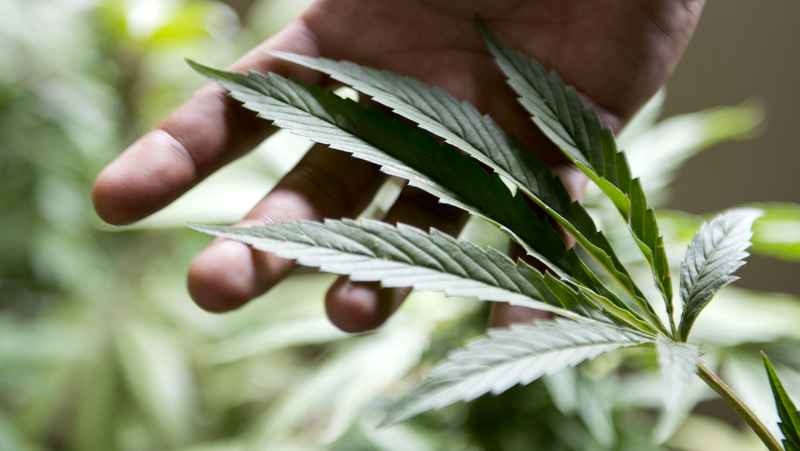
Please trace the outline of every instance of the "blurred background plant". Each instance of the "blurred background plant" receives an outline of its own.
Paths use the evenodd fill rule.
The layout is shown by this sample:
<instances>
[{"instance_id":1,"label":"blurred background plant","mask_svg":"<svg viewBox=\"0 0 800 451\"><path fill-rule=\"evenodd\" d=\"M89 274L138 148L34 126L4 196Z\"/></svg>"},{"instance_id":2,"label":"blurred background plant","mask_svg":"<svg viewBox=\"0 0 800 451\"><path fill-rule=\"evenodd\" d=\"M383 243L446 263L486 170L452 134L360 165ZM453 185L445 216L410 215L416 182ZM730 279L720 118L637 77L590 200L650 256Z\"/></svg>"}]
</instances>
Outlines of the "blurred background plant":
<instances>
[{"instance_id":1,"label":"blurred background plant","mask_svg":"<svg viewBox=\"0 0 800 451\"><path fill-rule=\"evenodd\" d=\"M89 195L94 176L126 145L154 124L204 82L180 61L186 57L221 67L278 29L310 2L294 0L218 1L208 0L0 0L0 218L0 450L76 449L101 450L177 449L182 450L292 449L378 450L475 449L662 449L650 443L653 427L666 438L678 424L658 424L658 384L648 370L656 365L632 351L625 359L601 359L531 385L424 415L391 429L374 429L393 400L447 351L484 331L485 304L418 292L381 331L353 338L337 331L325 319L321 301L329 276L302 272L239 312L221 316L206 314L192 304L184 290L185 268L208 238L183 227L185 221L231 223L241 216L308 147L303 140L280 134L164 211L134 226L114 230L98 221L92 210ZM774 423L768 387L758 351L766 350L796 400L800 391L800 356L794 351L800 339L800 301L793 296L733 289L725 289L696 328L695 339L713 344L710 359L767 421ZM719 108L656 122L661 114L662 92L619 138L653 199L666 200L672 175L688 157L720 141L750 136L758 129L764 112L755 103ZM686 401L687 420L668 442L670 449L760 449L756 438L743 431L700 385ZM754 252L793 261L800 261L800 208L792 203L759 205L769 213L756 224ZM677 262L702 217L663 208L659 216ZM480 222L472 222L466 232L471 240L503 249L507 241ZM586 199L612 239L615 224L591 192ZM398 191L397 184L389 183L369 211L381 211Z\"/></svg>"}]
</instances>

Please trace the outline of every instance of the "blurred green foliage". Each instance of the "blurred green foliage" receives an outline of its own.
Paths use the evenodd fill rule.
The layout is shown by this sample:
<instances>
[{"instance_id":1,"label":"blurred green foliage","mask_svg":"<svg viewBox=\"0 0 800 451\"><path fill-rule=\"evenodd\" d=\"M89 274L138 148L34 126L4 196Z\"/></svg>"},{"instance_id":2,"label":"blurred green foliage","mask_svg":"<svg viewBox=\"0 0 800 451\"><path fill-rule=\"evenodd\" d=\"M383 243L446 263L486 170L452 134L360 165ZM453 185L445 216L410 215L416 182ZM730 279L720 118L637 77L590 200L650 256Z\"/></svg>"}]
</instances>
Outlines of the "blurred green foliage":
<instances>
[{"instance_id":1,"label":"blurred green foliage","mask_svg":"<svg viewBox=\"0 0 800 451\"><path fill-rule=\"evenodd\" d=\"M95 218L89 195L94 177L125 146L159 120L204 82L181 62L186 57L222 67L296 15L308 1L268 0L232 2L233 8L212 0L0 0L0 322L0 450L113 450L168 449L191 450L286 449L388 450L575 449L661 449L647 443L657 419L658 392L651 375L617 370L655 366L633 353L625 361L601 359L524 388L428 414L393 428L374 430L390 403L449 349L482 332L486 307L478 302L418 292L381 331L349 338L326 322L321 301L329 275L299 274L241 311L220 317L204 313L193 305L184 290L184 273L190 259L208 239L181 226L186 222L233 222L301 156L307 143L282 134L219 174L164 211L134 226L113 230ZM768 350L788 387L800 387L800 360L787 344L797 343L800 306L793 297L728 290L713 306L696 333L721 350L714 357L746 393L759 372L757 348ZM758 127L762 111L752 104L705 112L655 124L659 98L621 136L654 195L665 194L671 172L692 154L717 141L745 135ZM785 204L770 206L766 217L757 224L754 250L794 260L800 259L800 208ZM697 430L729 449L758 449L751 437L720 419L694 415L669 443L674 449L703 449ZM663 225L679 253L701 218L664 211ZM503 249L507 242L476 221L466 231L473 241ZM385 209L399 188L389 183L371 210ZM603 205L592 205L591 192L586 201L603 218ZM755 399L764 394L752 388L745 394ZM707 399L709 393L696 391L695 400ZM613 239L614 222L603 223Z\"/></svg>"}]
</instances>

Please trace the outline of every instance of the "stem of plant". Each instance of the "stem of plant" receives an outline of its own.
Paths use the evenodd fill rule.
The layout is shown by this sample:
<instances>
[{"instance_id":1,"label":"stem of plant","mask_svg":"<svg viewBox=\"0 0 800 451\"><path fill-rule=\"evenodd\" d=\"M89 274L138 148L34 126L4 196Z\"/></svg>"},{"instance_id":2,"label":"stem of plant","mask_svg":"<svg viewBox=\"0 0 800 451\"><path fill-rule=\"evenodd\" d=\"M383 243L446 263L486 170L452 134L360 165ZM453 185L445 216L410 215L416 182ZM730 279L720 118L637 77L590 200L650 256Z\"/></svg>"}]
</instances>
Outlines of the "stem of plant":
<instances>
[{"instance_id":1,"label":"stem of plant","mask_svg":"<svg viewBox=\"0 0 800 451\"><path fill-rule=\"evenodd\" d=\"M766 427L744 403L723 381L702 364L698 364L699 375L701 379L726 401L751 428L758 436L770 451L785 451L780 443L769 431Z\"/></svg>"}]
</instances>

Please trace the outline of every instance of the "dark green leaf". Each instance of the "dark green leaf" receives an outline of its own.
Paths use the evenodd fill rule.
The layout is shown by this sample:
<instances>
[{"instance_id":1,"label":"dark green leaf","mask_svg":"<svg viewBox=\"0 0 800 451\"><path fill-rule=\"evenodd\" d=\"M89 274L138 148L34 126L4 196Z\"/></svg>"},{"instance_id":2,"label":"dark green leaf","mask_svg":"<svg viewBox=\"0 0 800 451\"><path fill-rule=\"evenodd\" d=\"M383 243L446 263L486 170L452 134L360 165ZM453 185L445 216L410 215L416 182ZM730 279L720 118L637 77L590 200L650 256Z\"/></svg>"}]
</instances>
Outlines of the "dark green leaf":
<instances>
[{"instance_id":1,"label":"dark green leaf","mask_svg":"<svg viewBox=\"0 0 800 451\"><path fill-rule=\"evenodd\" d=\"M762 355L769 379L779 416L781 420L779 426L784 435L783 443L784 447L787 451L800 451L800 413L794 403L789 397L766 354L762 353Z\"/></svg>"},{"instance_id":2,"label":"dark green leaf","mask_svg":"<svg viewBox=\"0 0 800 451\"><path fill-rule=\"evenodd\" d=\"M443 202L458 206L499 226L508 233L532 255L544 263L559 276L583 285L592 291L594 299L642 330L654 330L600 282L573 250L567 250L557 233L545 218L538 218L522 197L511 193L497 174L489 174L474 160L464 157L452 146L440 144L431 136L373 110L314 86L307 86L274 74L264 75L253 72L248 75L224 72L190 63L200 72L216 80L248 108L277 125L312 140L349 153L358 158L380 165L383 172L405 178L411 184L437 197Z\"/></svg>"},{"instance_id":3,"label":"dark green leaf","mask_svg":"<svg viewBox=\"0 0 800 451\"><path fill-rule=\"evenodd\" d=\"M314 86L309 86L273 74L265 75L253 72L248 75L224 72L208 68L192 63L198 71L216 80L231 92L231 96L276 125L312 140L349 153L356 157L381 166L382 171L406 179L411 184L439 198L442 202L452 204L501 226L530 252L559 273L567 275L574 273L565 246L547 220L538 218L521 196L511 194L498 175L490 175L473 160L462 156L452 146L438 144L430 135L416 131L406 124L391 119L375 110L367 108Z\"/></svg>"},{"instance_id":4,"label":"dark green leaf","mask_svg":"<svg viewBox=\"0 0 800 451\"><path fill-rule=\"evenodd\" d=\"M518 52L514 52L494 35L483 22L479 21L480 28L486 42L509 81L510 86L518 93L520 102L532 116L533 121L555 145L606 193L626 220L638 245L644 254L653 271L656 285L663 295L670 318L673 309L671 279L662 238L658 231L653 210L648 208L640 182L632 178L625 154L617 150L614 136L610 129L602 127L596 113L592 109L584 107L578 94L574 88L566 87L558 75L553 72L549 73L537 62ZM653 318L652 308L643 300L639 305Z\"/></svg>"},{"instance_id":5,"label":"dark green leaf","mask_svg":"<svg viewBox=\"0 0 800 451\"><path fill-rule=\"evenodd\" d=\"M373 100L390 108L396 113L416 123L422 128L441 137L510 181L577 239L631 294L643 298L607 240L598 230L591 217L579 203L573 201L559 178L553 176L542 160L534 153L529 153L515 138L507 135L491 117L480 114L469 102L461 102L440 88L432 88L418 80L386 71L381 71L345 61L336 61L281 52L269 52L274 56L326 73L335 79L371 96Z\"/></svg>"}]
</instances>

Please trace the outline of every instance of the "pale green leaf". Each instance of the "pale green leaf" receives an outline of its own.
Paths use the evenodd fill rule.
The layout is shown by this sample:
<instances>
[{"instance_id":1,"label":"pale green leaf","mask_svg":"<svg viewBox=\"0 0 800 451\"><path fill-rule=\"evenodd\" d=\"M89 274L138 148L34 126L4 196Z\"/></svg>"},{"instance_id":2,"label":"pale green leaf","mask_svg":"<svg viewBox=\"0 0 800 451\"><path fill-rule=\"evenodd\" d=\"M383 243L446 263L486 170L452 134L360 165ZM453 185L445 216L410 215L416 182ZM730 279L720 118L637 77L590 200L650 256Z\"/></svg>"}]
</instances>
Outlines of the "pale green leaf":
<instances>
[{"instance_id":1,"label":"pale green leaf","mask_svg":"<svg viewBox=\"0 0 800 451\"><path fill-rule=\"evenodd\" d=\"M459 401L469 401L489 392L499 394L517 384L527 384L544 375L552 374L564 368L621 348L652 342L651 339L630 330L592 321L577 321L559 319L551 321L540 321L530 324L517 324L508 329L489 330L488 338L471 343L465 348L451 353L446 360L433 369L425 382L408 396L388 415L383 424L397 423L428 410L441 408Z\"/></svg>"},{"instance_id":2,"label":"pale green leaf","mask_svg":"<svg viewBox=\"0 0 800 451\"><path fill-rule=\"evenodd\" d=\"M542 274L523 262L515 263L508 257L492 249L485 250L467 241L457 240L435 229L428 233L413 227L401 224L396 227L379 221L365 220L360 223L346 220L327 220L323 223L308 221L298 223L266 224L262 227L242 228L191 225L194 229L221 237L239 240L261 250L272 252L281 257L295 259L302 265L318 267L325 272L347 275L354 281L379 281L385 287L399 287L410 286L420 290L442 291L451 296L475 297L482 300L499 301L550 311L567 316L575 316L575 311L595 310L590 300L571 289L554 277Z\"/></svg>"},{"instance_id":3,"label":"pale green leaf","mask_svg":"<svg viewBox=\"0 0 800 451\"><path fill-rule=\"evenodd\" d=\"M371 96L373 100L390 108L396 113L410 120L476 159L511 182L562 226L630 292L641 298L643 296L616 255L610 244L581 204L573 201L559 178L553 176L545 164L535 153L529 152L512 136L507 135L491 117L482 114L467 102L462 102L440 88L433 88L418 80L386 71L381 71L345 61L337 61L282 52L270 52L269 54L325 73L359 91Z\"/></svg>"},{"instance_id":4,"label":"pale green leaf","mask_svg":"<svg viewBox=\"0 0 800 451\"><path fill-rule=\"evenodd\" d=\"M672 341L660 335L656 342L656 347L662 382L661 390L664 404L664 414L661 420L661 424L668 425L674 425L677 423L671 418L684 415L679 408L684 394L693 378L701 355L699 347L691 344ZM670 428L662 427L657 429L657 435L656 440L662 444L675 431Z\"/></svg>"},{"instance_id":5,"label":"pale green leaf","mask_svg":"<svg viewBox=\"0 0 800 451\"><path fill-rule=\"evenodd\" d=\"M721 288L738 279L732 274L745 263L744 259L749 255L745 250L750 246L751 230L752 224L763 212L753 209L737 209L721 214L702 226L695 235L687 251L681 266L681 277L680 292L684 308L679 327L679 338L685 341L693 325L699 314Z\"/></svg>"},{"instance_id":6,"label":"pale green leaf","mask_svg":"<svg viewBox=\"0 0 800 451\"><path fill-rule=\"evenodd\" d=\"M4 411L0 411L0 450L33 450L37 448L34 445L23 433L23 428L19 425L20 419L11 417Z\"/></svg>"},{"instance_id":7,"label":"pale green leaf","mask_svg":"<svg viewBox=\"0 0 800 451\"><path fill-rule=\"evenodd\" d=\"M614 449L614 445L617 440L617 432L615 427L613 415L614 401L609 380L593 380L588 377L583 377L578 380L577 393L580 408L577 413L591 434L603 449Z\"/></svg>"},{"instance_id":8,"label":"pale green leaf","mask_svg":"<svg viewBox=\"0 0 800 451\"><path fill-rule=\"evenodd\" d=\"M617 149L613 134L610 129L602 127L596 113L590 108L585 108L580 97L574 88L566 86L555 72L548 73L541 64L509 48L493 34L483 22L478 22L485 41L495 57L509 84L518 93L520 102L532 116L534 122L550 140L560 148L566 156L603 190L626 220L634 238L652 268L656 284L663 296L668 312L673 312L671 279L662 238L658 231L654 212L648 206L639 180L632 178L625 154ZM638 306L646 312L651 320L657 322L651 306L639 296L634 296Z\"/></svg>"},{"instance_id":9,"label":"pale green leaf","mask_svg":"<svg viewBox=\"0 0 800 451\"><path fill-rule=\"evenodd\" d=\"M287 437L297 433L317 433L316 441L325 442L334 440L352 426L367 405L412 368L418 362L428 343L426 331L412 327L408 328L385 328L360 340L352 341L350 345L335 352L319 364L315 371L286 388L265 413L255 420L251 430L251 443L247 449L284 449ZM320 411L322 405L329 413L327 427L321 431L300 430L312 413Z\"/></svg>"},{"instance_id":10,"label":"pale green leaf","mask_svg":"<svg viewBox=\"0 0 800 451\"><path fill-rule=\"evenodd\" d=\"M179 443L190 435L192 418L197 409L191 371L186 355L182 355L177 336L169 334L165 329L156 324L129 319L124 326L115 329L117 351L121 366L127 379L130 389L157 431L169 442Z\"/></svg>"},{"instance_id":11,"label":"pale green leaf","mask_svg":"<svg viewBox=\"0 0 800 451\"><path fill-rule=\"evenodd\" d=\"M240 336L226 337L225 339L214 342L203 354L203 363L212 364L230 363L280 349L308 345L317 345L332 342L348 336L334 326L322 315L305 318L283 320L272 324L268 324L248 331Z\"/></svg>"}]
</instances>

